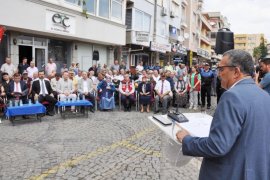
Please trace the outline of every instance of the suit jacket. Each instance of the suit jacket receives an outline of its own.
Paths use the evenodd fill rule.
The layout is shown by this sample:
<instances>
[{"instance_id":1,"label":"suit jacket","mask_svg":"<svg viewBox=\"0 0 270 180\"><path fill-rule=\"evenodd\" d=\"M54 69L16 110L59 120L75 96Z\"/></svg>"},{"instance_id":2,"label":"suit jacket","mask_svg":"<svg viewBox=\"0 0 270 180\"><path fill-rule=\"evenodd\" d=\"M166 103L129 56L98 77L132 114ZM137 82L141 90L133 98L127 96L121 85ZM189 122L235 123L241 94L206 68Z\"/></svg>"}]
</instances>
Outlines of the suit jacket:
<instances>
[{"instance_id":1,"label":"suit jacket","mask_svg":"<svg viewBox=\"0 0 270 180\"><path fill-rule=\"evenodd\" d=\"M32 88L32 93L33 95L37 94L39 95L41 90L40 87L40 83L39 79L35 79L37 80L33 81ZM51 85L49 81L50 80L44 79L45 86L47 90L49 95L53 92Z\"/></svg>"},{"instance_id":2,"label":"suit jacket","mask_svg":"<svg viewBox=\"0 0 270 180\"><path fill-rule=\"evenodd\" d=\"M26 96L28 94L28 90L29 90L26 83L24 81L20 81L21 90L22 92L22 96ZM14 81L10 81L7 93L8 98L9 97L14 97L10 94L15 91Z\"/></svg>"},{"instance_id":3,"label":"suit jacket","mask_svg":"<svg viewBox=\"0 0 270 180\"><path fill-rule=\"evenodd\" d=\"M84 81L82 77L78 82L78 87L77 85L78 89L79 94L80 93L84 93L84 84L83 83ZM87 78L87 86L88 92L92 92L93 90L93 81L91 79Z\"/></svg>"},{"instance_id":4,"label":"suit jacket","mask_svg":"<svg viewBox=\"0 0 270 180\"><path fill-rule=\"evenodd\" d=\"M270 176L270 127L270 113L269 109L270 105L270 96L256 85L252 79L245 79L239 82L233 87L224 93L220 100L214 115L210 131L209 137L205 138L186 136L183 140L182 150L184 155L199 156L204 157L201 167L199 180L206 180L214 179L223 180L269 180Z\"/></svg>"},{"instance_id":5,"label":"suit jacket","mask_svg":"<svg viewBox=\"0 0 270 180\"><path fill-rule=\"evenodd\" d=\"M73 81L69 79L66 81L68 81L67 86L66 88L66 83L64 82L64 78L62 78L57 85L57 92L61 94L65 92L66 90L70 93L73 93L75 90L75 88L73 84Z\"/></svg>"}]
</instances>

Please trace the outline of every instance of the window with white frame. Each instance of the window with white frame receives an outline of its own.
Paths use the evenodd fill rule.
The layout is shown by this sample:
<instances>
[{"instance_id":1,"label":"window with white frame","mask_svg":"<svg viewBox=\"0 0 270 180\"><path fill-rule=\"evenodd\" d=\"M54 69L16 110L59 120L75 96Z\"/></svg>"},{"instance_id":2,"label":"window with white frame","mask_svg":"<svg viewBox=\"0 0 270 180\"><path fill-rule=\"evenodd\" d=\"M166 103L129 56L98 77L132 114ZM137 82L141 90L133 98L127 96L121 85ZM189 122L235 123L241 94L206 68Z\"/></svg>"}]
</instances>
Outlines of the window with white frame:
<instances>
[{"instance_id":1,"label":"window with white frame","mask_svg":"<svg viewBox=\"0 0 270 180\"><path fill-rule=\"evenodd\" d=\"M122 19L122 0L112 0L112 16L113 18Z\"/></svg>"},{"instance_id":2,"label":"window with white frame","mask_svg":"<svg viewBox=\"0 0 270 180\"><path fill-rule=\"evenodd\" d=\"M65 0L66 2L76 5L81 6L81 0Z\"/></svg>"},{"instance_id":3,"label":"window with white frame","mask_svg":"<svg viewBox=\"0 0 270 180\"><path fill-rule=\"evenodd\" d=\"M109 18L110 3L110 0L99 0L99 15L100 17Z\"/></svg>"},{"instance_id":4,"label":"window with white frame","mask_svg":"<svg viewBox=\"0 0 270 180\"><path fill-rule=\"evenodd\" d=\"M151 18L151 16L143 12L136 9L135 10L135 20L134 29L138 31L141 31L150 32Z\"/></svg>"},{"instance_id":5,"label":"window with white frame","mask_svg":"<svg viewBox=\"0 0 270 180\"><path fill-rule=\"evenodd\" d=\"M87 0L86 2L86 6L87 12L94 14L95 14L96 10L96 6L97 0Z\"/></svg>"}]
</instances>

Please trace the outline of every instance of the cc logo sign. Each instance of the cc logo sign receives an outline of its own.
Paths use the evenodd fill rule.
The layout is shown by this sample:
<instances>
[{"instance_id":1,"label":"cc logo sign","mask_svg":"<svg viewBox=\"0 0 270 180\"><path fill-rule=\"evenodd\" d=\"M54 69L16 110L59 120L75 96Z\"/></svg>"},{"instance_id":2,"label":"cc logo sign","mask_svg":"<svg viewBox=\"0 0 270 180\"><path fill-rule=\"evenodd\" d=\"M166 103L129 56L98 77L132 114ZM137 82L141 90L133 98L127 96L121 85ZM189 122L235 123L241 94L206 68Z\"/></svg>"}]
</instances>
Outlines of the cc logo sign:
<instances>
[{"instance_id":1,"label":"cc logo sign","mask_svg":"<svg viewBox=\"0 0 270 180\"><path fill-rule=\"evenodd\" d=\"M62 15L58 13L56 15L55 13L52 17L52 21L57 24L61 25L66 28L71 26L68 24L69 17L65 16L66 15Z\"/></svg>"}]
</instances>

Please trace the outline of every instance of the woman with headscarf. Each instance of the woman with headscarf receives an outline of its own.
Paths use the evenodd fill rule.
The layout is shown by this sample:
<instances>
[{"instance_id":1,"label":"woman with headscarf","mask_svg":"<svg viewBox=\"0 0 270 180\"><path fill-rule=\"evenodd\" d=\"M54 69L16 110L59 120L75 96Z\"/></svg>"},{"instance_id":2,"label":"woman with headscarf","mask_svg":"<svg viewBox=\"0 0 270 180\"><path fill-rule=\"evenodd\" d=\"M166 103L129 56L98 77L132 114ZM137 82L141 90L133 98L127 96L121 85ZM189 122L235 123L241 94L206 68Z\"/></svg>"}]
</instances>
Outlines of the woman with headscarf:
<instances>
[{"instance_id":1,"label":"woman with headscarf","mask_svg":"<svg viewBox=\"0 0 270 180\"><path fill-rule=\"evenodd\" d=\"M111 81L111 77L107 76L105 80L99 77L100 81L97 87L98 94L100 101L100 109L103 110L111 110L115 108L115 102L114 95L115 87L113 83Z\"/></svg>"}]
</instances>

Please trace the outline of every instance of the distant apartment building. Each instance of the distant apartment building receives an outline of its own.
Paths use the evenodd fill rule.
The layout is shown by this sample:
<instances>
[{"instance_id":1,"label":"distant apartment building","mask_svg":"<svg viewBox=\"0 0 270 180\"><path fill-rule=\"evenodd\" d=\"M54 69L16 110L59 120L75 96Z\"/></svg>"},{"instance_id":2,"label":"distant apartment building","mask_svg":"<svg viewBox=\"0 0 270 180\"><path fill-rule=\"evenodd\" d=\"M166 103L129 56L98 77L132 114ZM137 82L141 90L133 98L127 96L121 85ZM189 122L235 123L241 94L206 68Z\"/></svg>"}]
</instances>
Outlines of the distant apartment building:
<instances>
[{"instance_id":1,"label":"distant apartment building","mask_svg":"<svg viewBox=\"0 0 270 180\"><path fill-rule=\"evenodd\" d=\"M264 34L235 34L234 37L234 43L235 49L239 49L244 50L248 52L252 55L253 55L253 52L254 48L259 46L263 37L264 40Z\"/></svg>"},{"instance_id":2,"label":"distant apartment building","mask_svg":"<svg viewBox=\"0 0 270 180\"><path fill-rule=\"evenodd\" d=\"M210 61L211 59L211 41L210 36L212 29L212 28L209 21L209 16L205 15L207 14L202 14L201 17L201 26L200 41L200 45L197 51L197 55L199 56L201 62L202 61Z\"/></svg>"},{"instance_id":3,"label":"distant apartment building","mask_svg":"<svg viewBox=\"0 0 270 180\"><path fill-rule=\"evenodd\" d=\"M127 28L126 31L126 46L122 47L122 58L128 62L131 67L135 67L139 62L139 61L143 61L143 65L152 65L158 62L162 65L168 61L172 61L173 57L180 52L179 45L180 28L181 14L181 0L128 0L126 8L126 24Z\"/></svg>"},{"instance_id":4,"label":"distant apartment building","mask_svg":"<svg viewBox=\"0 0 270 180\"><path fill-rule=\"evenodd\" d=\"M0 45L0 63L3 63L5 56L10 56L15 65L21 62L23 57L27 57L29 61L34 59L38 68L42 69L43 65L47 62L48 58L52 57L58 66L58 73L63 64L68 64L68 67L72 61L79 63L79 67L83 70L88 70L88 68L94 64L111 64L115 58L118 58L118 52L121 46L126 44L126 33L125 18L126 0L88 0L86 1L80 0L14 0L1 3L0 10L0 25L5 26L7 30L3 39ZM95 58L92 57L95 53Z\"/></svg>"}]
</instances>

